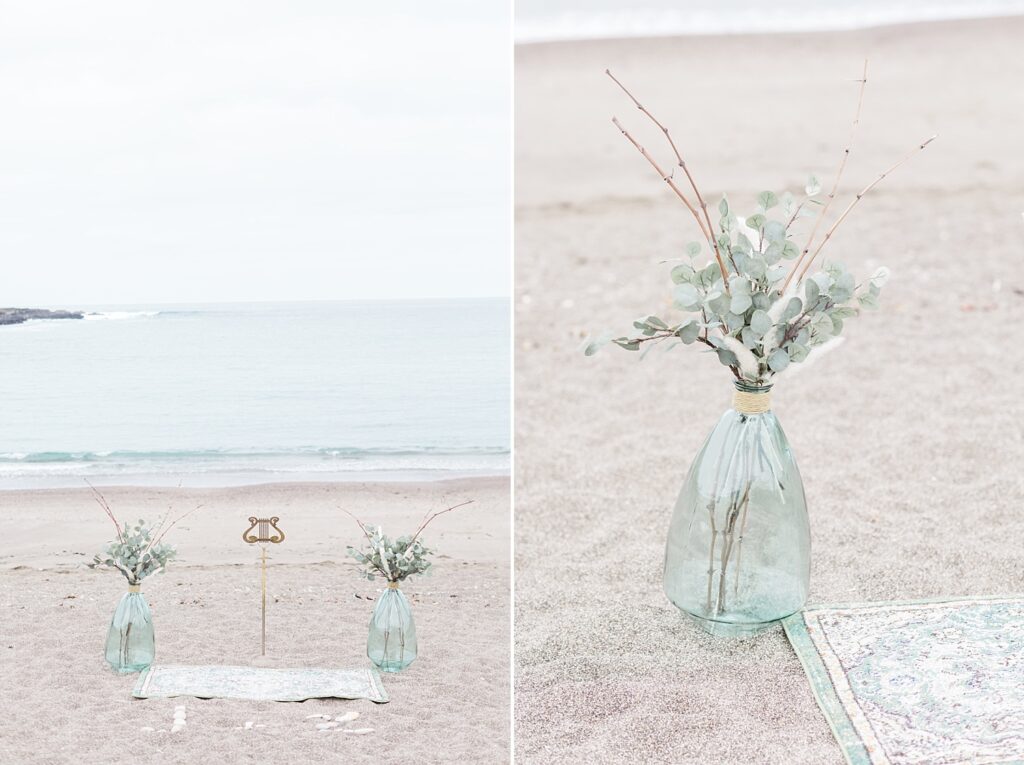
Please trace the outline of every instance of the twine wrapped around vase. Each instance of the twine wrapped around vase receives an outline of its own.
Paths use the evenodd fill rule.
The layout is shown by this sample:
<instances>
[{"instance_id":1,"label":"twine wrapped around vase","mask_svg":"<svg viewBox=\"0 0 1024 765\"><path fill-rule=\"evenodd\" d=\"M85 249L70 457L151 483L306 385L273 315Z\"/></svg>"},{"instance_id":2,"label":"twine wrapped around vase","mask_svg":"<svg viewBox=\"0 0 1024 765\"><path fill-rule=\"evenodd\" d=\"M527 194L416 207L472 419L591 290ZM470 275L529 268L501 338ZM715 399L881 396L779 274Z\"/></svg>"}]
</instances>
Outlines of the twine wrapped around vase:
<instances>
[{"instance_id":1,"label":"twine wrapped around vase","mask_svg":"<svg viewBox=\"0 0 1024 765\"><path fill-rule=\"evenodd\" d=\"M391 589L398 589L400 584L396 581L389 581L388 584L388 588Z\"/></svg>"},{"instance_id":2,"label":"twine wrapped around vase","mask_svg":"<svg viewBox=\"0 0 1024 765\"><path fill-rule=\"evenodd\" d=\"M141 584L131 584L128 588L128 593L139 593L141 589Z\"/></svg>"},{"instance_id":3,"label":"twine wrapped around vase","mask_svg":"<svg viewBox=\"0 0 1024 765\"><path fill-rule=\"evenodd\" d=\"M740 390L735 390L733 398L733 406L734 410L741 414L751 415L754 414L762 414L770 410L771 406L771 396L770 392L761 392L757 393Z\"/></svg>"}]
</instances>

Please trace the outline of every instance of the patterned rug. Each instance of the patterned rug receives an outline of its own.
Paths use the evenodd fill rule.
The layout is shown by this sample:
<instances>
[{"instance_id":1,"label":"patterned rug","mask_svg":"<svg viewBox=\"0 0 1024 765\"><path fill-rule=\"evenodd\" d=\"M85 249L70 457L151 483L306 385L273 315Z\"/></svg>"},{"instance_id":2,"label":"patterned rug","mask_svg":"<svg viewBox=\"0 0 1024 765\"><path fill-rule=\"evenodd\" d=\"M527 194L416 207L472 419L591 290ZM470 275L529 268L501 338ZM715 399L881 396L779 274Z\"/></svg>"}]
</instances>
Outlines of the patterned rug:
<instances>
[{"instance_id":1,"label":"patterned rug","mask_svg":"<svg viewBox=\"0 0 1024 765\"><path fill-rule=\"evenodd\" d=\"M300 701L317 698L368 699L377 703L385 703L389 700L376 669L343 670L307 668L285 669L242 666L205 666L153 665L142 673L133 691L133 697L144 698L185 696L265 701Z\"/></svg>"},{"instance_id":2,"label":"patterned rug","mask_svg":"<svg viewBox=\"0 0 1024 765\"><path fill-rule=\"evenodd\" d=\"M865 604L807 609L784 620L784 628L803 665L815 695L849 763L853 765L1006 765L1024 762L1024 598L972 599Z\"/></svg>"}]
</instances>

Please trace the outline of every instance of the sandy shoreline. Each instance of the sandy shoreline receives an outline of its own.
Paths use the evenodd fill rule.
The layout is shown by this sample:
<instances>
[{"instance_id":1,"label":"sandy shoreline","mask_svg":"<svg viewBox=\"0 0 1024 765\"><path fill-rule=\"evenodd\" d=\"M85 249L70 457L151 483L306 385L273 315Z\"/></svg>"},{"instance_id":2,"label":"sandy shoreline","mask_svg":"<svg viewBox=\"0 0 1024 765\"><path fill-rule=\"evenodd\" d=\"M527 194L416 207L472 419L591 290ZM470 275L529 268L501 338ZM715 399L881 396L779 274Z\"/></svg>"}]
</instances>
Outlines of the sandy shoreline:
<instances>
[{"instance_id":1,"label":"sandy shoreline","mask_svg":"<svg viewBox=\"0 0 1024 765\"><path fill-rule=\"evenodd\" d=\"M470 762L506 762L509 757L509 557L508 479L492 478L409 484L284 484L222 489L103 488L111 505L123 518L153 517L172 503L177 511L202 502L205 506L171 533L181 555L165 574L148 579L143 588L154 614L158 663L248 663L259 651L259 594L255 550L240 540L249 514L279 514L287 539L274 553L269 573L268 652L282 666L365 667L366 626L379 585L360 579L344 545L359 543L358 529L337 507L345 506L365 520L398 529L415 526L427 510L475 497L476 505L440 518L426 536L439 550L433 575L404 586L412 602L420 641L420 658L405 672L384 679L392 703L325 701L285 704L186 699L131 700L135 676L116 676L103 663L102 647L112 610L125 587L120 575L82 566L113 534L108 521L84 490L0 491L0 506L7 521L0 556L0 648L4 670L0 678L0 761L23 763L107 762L123 759L189 763L199 761L270 763L347 761L376 762L422 757L427 751ZM305 716L319 712L341 713L353 709L361 713L359 724L376 729L373 735L319 734ZM169 728L175 704L187 704L189 725L182 733L141 733L140 727ZM249 719L267 726L259 730L236 730Z\"/></svg>"},{"instance_id":2,"label":"sandy shoreline","mask_svg":"<svg viewBox=\"0 0 1024 765\"><path fill-rule=\"evenodd\" d=\"M778 381L773 400L803 473L812 522L812 604L1022 592L1024 585L1019 549L1024 449L1015 384L1024 336L1024 154L1018 150L1024 105L1016 96L1024 70L1019 51L1024 19L1012 18L817 34L641 39L520 46L516 58L516 752L522 762L843 763L795 655L779 630L744 644L711 640L686 622L661 592L661 563L670 510L691 459L727 404L731 388L725 368L689 348L644 360L613 349L586 360L578 350L586 333L625 328L639 314L671 311L665 261L697 237L685 211L609 121L614 114L663 157L662 140L602 73L610 67L672 130L707 197L716 201L724 191L744 211L761 189L799 188L811 171L829 183L849 131L862 59L872 60L862 124L841 193L849 196L922 138L939 132L940 140L866 199L838 233L830 253L860 275L884 263L894 272L880 311L848 322L846 345L797 376Z\"/></svg>"}]
</instances>

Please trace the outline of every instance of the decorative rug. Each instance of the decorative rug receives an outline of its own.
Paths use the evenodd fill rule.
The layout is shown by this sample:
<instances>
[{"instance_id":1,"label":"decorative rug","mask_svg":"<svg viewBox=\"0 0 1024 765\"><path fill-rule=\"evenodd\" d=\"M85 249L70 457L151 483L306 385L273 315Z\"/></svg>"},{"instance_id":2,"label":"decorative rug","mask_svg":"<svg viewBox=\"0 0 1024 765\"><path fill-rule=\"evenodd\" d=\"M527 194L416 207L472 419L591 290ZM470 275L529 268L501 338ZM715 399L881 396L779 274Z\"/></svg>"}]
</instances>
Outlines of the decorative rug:
<instances>
[{"instance_id":1,"label":"decorative rug","mask_svg":"<svg viewBox=\"0 0 1024 765\"><path fill-rule=\"evenodd\" d=\"M154 665L142 672L133 691L135 698L148 698L186 696L265 701L301 701L316 698L368 699L377 703L387 703L389 699L376 669L343 670L311 668L296 668L292 669L243 666L208 666Z\"/></svg>"},{"instance_id":2,"label":"decorative rug","mask_svg":"<svg viewBox=\"0 0 1024 765\"><path fill-rule=\"evenodd\" d=\"M862 604L807 609L783 620L784 628L808 676L813 691L850 765L1004 765L1024 763L1024 598L965 599Z\"/></svg>"}]
</instances>

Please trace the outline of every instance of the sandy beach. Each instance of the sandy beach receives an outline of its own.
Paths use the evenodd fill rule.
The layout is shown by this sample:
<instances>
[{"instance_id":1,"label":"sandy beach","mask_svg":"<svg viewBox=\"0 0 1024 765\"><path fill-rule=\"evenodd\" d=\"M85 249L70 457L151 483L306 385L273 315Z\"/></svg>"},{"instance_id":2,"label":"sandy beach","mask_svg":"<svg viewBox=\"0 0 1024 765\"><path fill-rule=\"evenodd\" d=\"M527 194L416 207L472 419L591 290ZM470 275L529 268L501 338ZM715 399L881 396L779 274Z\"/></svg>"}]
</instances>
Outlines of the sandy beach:
<instances>
[{"instance_id":1,"label":"sandy beach","mask_svg":"<svg viewBox=\"0 0 1024 765\"><path fill-rule=\"evenodd\" d=\"M938 132L939 140L869 195L836 234L829 254L860 275L885 263L893 272L879 311L848 322L845 346L775 386L774 407L798 458L812 515L812 604L1024 592L1021 555L1024 441L1017 377L1024 369L1024 154L1021 149L1024 18L1013 18L819 34L645 39L518 46L516 58L516 753L522 763L590 762L834 764L844 761L793 651L779 628L746 642L714 640L690 625L661 593L662 555L670 511L691 459L731 399L728 371L691 348L639 359L614 348L584 359L579 347L587 333L628 328L631 317L671 310L667 260L698 236L691 218L609 120L616 114L651 150L668 157L661 138L602 73L609 67L670 127L707 198L729 194L735 208L749 209L758 190L799 189L810 172L830 185L852 118L862 60L871 61L860 131L840 193L848 197L924 138Z\"/></svg>"},{"instance_id":2,"label":"sandy beach","mask_svg":"<svg viewBox=\"0 0 1024 765\"><path fill-rule=\"evenodd\" d=\"M179 547L179 557L164 574L147 579L142 588L152 608L157 638L157 663L248 664L258 655L260 610L257 551L240 540L249 515L278 514L287 539L273 554L269 575L268 654L275 666L365 667L367 622L381 585L361 579L344 546L361 540L357 527L338 507L350 509L365 521L400 531L414 529L426 511L471 498L476 504L439 518L425 536L438 551L432 576L416 578L403 586L413 605L420 645L419 659L403 673L383 677L391 703L333 700L281 703L191 699L131 699L137 675L116 675L103 660L103 645L111 614L126 585L120 574L83 566L113 535L112 527L86 490L4 491L0 495L5 524L0 552L0 763L198 762L265 763L439 761L495 763L509 761L509 487L507 478L481 478L427 483L358 484L354 483L288 484L215 489L111 488L102 491L121 518L155 518L172 505L177 511L204 504L167 538ZM370 736L318 732L308 714L340 713L359 711L358 727L374 728ZM170 734L174 706L187 705L187 729ZM244 730L246 720L266 727Z\"/></svg>"}]
</instances>

